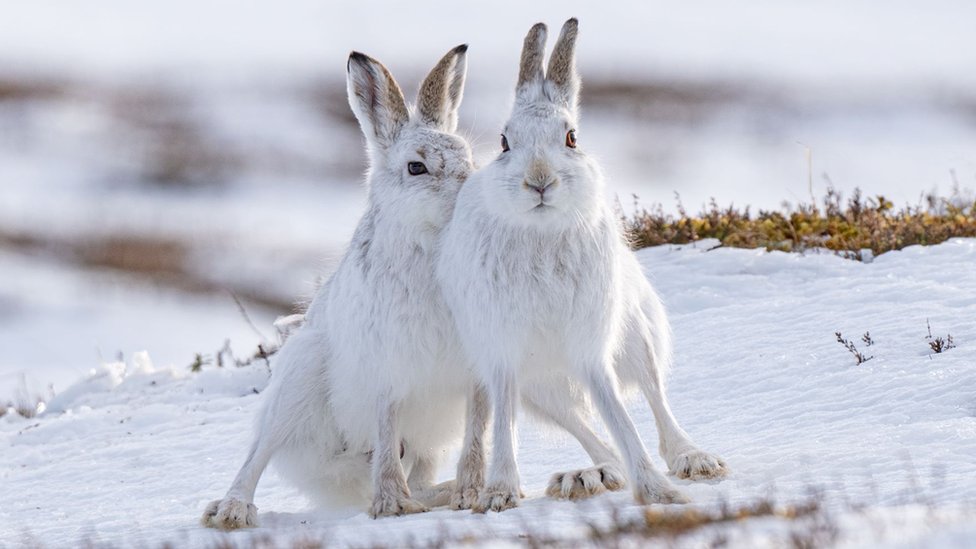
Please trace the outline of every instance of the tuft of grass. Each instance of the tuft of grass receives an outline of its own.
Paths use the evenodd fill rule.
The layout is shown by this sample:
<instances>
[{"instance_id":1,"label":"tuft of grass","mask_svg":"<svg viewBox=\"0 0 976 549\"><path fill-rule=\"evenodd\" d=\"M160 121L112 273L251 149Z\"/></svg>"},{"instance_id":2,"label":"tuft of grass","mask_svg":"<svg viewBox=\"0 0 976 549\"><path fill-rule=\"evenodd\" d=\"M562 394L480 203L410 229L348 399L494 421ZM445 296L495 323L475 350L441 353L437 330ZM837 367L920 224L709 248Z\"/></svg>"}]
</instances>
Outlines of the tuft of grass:
<instances>
[{"instance_id":1,"label":"tuft of grass","mask_svg":"<svg viewBox=\"0 0 976 549\"><path fill-rule=\"evenodd\" d=\"M27 385L26 376L22 374L19 381L19 386L16 392L14 399L0 404L0 418L10 413L15 414L26 419L31 419L43 412L46 406L46 401L45 397L39 394L32 394ZM51 391L53 397L53 388Z\"/></svg>"},{"instance_id":2,"label":"tuft of grass","mask_svg":"<svg viewBox=\"0 0 976 549\"><path fill-rule=\"evenodd\" d=\"M202 371L203 366L211 364L213 362L212 358L201 353L195 353L194 358L189 367L189 370L194 373L198 373Z\"/></svg>"},{"instance_id":3,"label":"tuft of grass","mask_svg":"<svg viewBox=\"0 0 976 549\"><path fill-rule=\"evenodd\" d=\"M956 188L950 197L927 196L917 205L895 209L894 204L882 195L865 198L858 188L846 202L839 191L829 188L819 204L813 201L792 206L787 204L779 211L761 210L753 216L749 208L720 207L714 199L696 215L690 215L677 197L677 215L666 213L659 203L650 209L638 207L636 195L634 214L621 216L635 249L665 244L689 244L705 238L719 239L722 246L800 252L812 249L828 249L850 259L868 260L867 250L873 256L910 246L938 244L952 237L976 237L976 200Z\"/></svg>"}]
</instances>

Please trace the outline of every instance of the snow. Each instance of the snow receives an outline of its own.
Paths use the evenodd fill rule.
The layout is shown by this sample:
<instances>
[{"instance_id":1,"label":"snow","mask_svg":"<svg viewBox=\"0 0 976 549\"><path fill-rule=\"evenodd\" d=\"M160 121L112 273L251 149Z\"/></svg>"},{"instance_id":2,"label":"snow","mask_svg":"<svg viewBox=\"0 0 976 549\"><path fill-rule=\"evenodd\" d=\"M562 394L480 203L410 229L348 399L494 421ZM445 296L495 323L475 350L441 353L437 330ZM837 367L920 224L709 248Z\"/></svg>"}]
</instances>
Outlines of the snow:
<instances>
[{"instance_id":1,"label":"snow","mask_svg":"<svg viewBox=\"0 0 976 549\"><path fill-rule=\"evenodd\" d=\"M242 318L231 296L203 296L188 294L171 289L150 287L131 277L73 270L54 260L0 252L0 348L10 349L10 353L0 353L0 398L4 401L17 396L21 375L25 377L27 396L46 395L50 383L58 393L95 366L136 351L149 349L158 363L174 368L187 368L197 352L212 355L229 339L239 352L257 345L260 339ZM255 321L269 327L264 333L274 334L270 326L273 316L260 308L250 308L249 313ZM119 346L123 342L133 347Z\"/></svg>"},{"instance_id":2,"label":"snow","mask_svg":"<svg viewBox=\"0 0 976 549\"><path fill-rule=\"evenodd\" d=\"M976 534L976 372L973 348L976 330L976 239L955 239L937 246L905 248L862 264L827 253L792 254L715 247L715 242L640 250L639 257L669 307L676 337L676 362L668 391L679 422L701 446L726 458L733 472L716 484L676 481L703 510L723 502L746 503L771 494L779 501L802 501L812 489L822 491L843 545L964 547ZM262 361L245 368L205 367L201 373L154 365L147 354L134 354L127 363L109 363L59 394L42 416L28 420L9 413L0 420L0 477L4 486L0 518L0 539L5 544L77 545L85 540L120 545L208 546L222 540L245 547L265 538L281 543L318 538L336 546L432 540L443 534L511 537L526 533L571 538L587 535L587 523L607 521L612 508L627 517L639 511L628 493L607 494L582 503L549 501L542 494L550 473L588 463L575 441L522 421L518 462L528 498L519 509L483 516L440 509L420 515L371 521L361 508L326 512L308 509L303 498L269 471L256 492L261 528L225 535L196 526L205 503L222 495L244 457L252 419L270 371ZM777 546L788 540L789 524L781 519L741 521L727 527L727 538L736 546ZM632 402L632 415L653 451L654 423L646 404ZM935 355L927 344L927 321L934 336L951 333L958 347ZM839 330L872 359L859 365L834 337ZM440 477L450 478L453 456L447 456ZM859 337L868 330L875 343L868 348Z\"/></svg>"}]
</instances>

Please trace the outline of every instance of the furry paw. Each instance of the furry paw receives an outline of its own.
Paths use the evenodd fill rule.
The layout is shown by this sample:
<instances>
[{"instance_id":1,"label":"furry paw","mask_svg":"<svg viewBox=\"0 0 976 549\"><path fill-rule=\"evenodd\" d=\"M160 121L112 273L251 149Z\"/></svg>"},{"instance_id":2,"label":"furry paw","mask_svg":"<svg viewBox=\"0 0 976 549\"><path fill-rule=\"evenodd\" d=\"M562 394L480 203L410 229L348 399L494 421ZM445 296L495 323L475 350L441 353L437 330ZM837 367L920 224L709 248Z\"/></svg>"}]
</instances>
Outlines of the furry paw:
<instances>
[{"instance_id":1,"label":"furry paw","mask_svg":"<svg viewBox=\"0 0 976 549\"><path fill-rule=\"evenodd\" d=\"M257 509L254 504L231 498L220 500L215 500L208 505L201 519L201 524L206 527L227 530L256 527L258 525L257 518Z\"/></svg>"},{"instance_id":2,"label":"furry paw","mask_svg":"<svg viewBox=\"0 0 976 549\"><path fill-rule=\"evenodd\" d=\"M689 503L691 499L671 485L661 474L656 472L641 482L636 482L634 488L634 495L637 502L644 505L657 503L666 504L680 504Z\"/></svg>"},{"instance_id":3,"label":"furry paw","mask_svg":"<svg viewBox=\"0 0 976 549\"><path fill-rule=\"evenodd\" d=\"M613 464L603 464L596 466L579 470L561 473L557 473L552 477L546 490L547 495L554 498L575 500L587 498L608 491L614 491L622 489L625 484L625 475Z\"/></svg>"},{"instance_id":4,"label":"furry paw","mask_svg":"<svg viewBox=\"0 0 976 549\"><path fill-rule=\"evenodd\" d=\"M371 518L378 518L384 516L398 516L408 514L427 512L429 509L423 504L406 496L390 494L385 495L380 494L374 497L369 513Z\"/></svg>"},{"instance_id":5,"label":"furry paw","mask_svg":"<svg viewBox=\"0 0 976 549\"><path fill-rule=\"evenodd\" d=\"M494 511L499 512L519 506L521 490L517 489L508 489L501 487L489 487L481 493L471 511L477 513L485 513L488 511Z\"/></svg>"},{"instance_id":6,"label":"furry paw","mask_svg":"<svg viewBox=\"0 0 976 549\"><path fill-rule=\"evenodd\" d=\"M479 489L475 487L471 487L463 488L458 486L452 494L449 505L451 509L458 510L473 509L476 505L479 498Z\"/></svg>"},{"instance_id":7,"label":"furry paw","mask_svg":"<svg viewBox=\"0 0 976 549\"><path fill-rule=\"evenodd\" d=\"M680 454L672 461L669 472L680 479L701 480L720 478L726 476L728 469L725 462L720 457L698 450L692 450Z\"/></svg>"},{"instance_id":8,"label":"furry paw","mask_svg":"<svg viewBox=\"0 0 976 549\"><path fill-rule=\"evenodd\" d=\"M413 499L431 508L450 505L456 492L456 483L453 479L434 486L423 488L417 487L411 489L411 495Z\"/></svg>"}]
</instances>

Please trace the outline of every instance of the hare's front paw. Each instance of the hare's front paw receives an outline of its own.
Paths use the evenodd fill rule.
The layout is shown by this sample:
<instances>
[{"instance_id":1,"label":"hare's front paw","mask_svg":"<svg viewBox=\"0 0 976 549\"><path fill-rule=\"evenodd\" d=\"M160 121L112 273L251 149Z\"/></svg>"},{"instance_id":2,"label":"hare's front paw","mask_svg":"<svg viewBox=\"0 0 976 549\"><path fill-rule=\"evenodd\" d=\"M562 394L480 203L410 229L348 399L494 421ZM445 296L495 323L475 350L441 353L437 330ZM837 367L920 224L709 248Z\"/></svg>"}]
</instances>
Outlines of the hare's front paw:
<instances>
[{"instance_id":1,"label":"hare's front paw","mask_svg":"<svg viewBox=\"0 0 976 549\"><path fill-rule=\"evenodd\" d=\"M233 498L227 498L222 500L215 500L208 505L201 519L201 524L206 527L227 530L256 527L258 525L257 518L257 509L254 504Z\"/></svg>"},{"instance_id":2,"label":"hare's front paw","mask_svg":"<svg viewBox=\"0 0 976 549\"><path fill-rule=\"evenodd\" d=\"M499 512L519 506L521 491L517 488L513 489L500 486L489 486L479 496L476 503L472 508L473 512L480 513L485 513L488 511L494 511Z\"/></svg>"},{"instance_id":3,"label":"hare's front paw","mask_svg":"<svg viewBox=\"0 0 976 549\"><path fill-rule=\"evenodd\" d=\"M727 475L728 469L725 462L719 457L696 449L678 454L670 464L670 473L681 479L688 479L693 481L720 478Z\"/></svg>"},{"instance_id":4,"label":"hare's front paw","mask_svg":"<svg viewBox=\"0 0 976 549\"><path fill-rule=\"evenodd\" d=\"M608 463L592 467L553 475L546 490L548 496L559 499L569 499L574 500L587 498L608 491L614 491L622 489L625 484L625 477L617 466Z\"/></svg>"},{"instance_id":5,"label":"hare's front paw","mask_svg":"<svg viewBox=\"0 0 976 549\"><path fill-rule=\"evenodd\" d=\"M425 505L415 500L403 495L393 494L377 494L374 498L369 513L372 518L378 518L384 516L395 516L426 512L429 510Z\"/></svg>"}]
</instances>

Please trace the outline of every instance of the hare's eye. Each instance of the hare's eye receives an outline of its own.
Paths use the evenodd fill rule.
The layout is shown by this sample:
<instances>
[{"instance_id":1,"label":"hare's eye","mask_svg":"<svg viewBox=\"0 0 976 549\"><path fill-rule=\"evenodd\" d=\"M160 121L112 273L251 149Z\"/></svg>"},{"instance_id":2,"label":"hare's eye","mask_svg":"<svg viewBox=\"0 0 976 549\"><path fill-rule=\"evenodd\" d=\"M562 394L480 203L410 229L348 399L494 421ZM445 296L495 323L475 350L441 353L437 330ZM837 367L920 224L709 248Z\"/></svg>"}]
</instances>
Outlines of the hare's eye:
<instances>
[{"instance_id":1,"label":"hare's eye","mask_svg":"<svg viewBox=\"0 0 976 549\"><path fill-rule=\"evenodd\" d=\"M566 146L570 148L576 148L577 143L576 130L569 130L566 135Z\"/></svg>"},{"instance_id":2,"label":"hare's eye","mask_svg":"<svg viewBox=\"0 0 976 549\"><path fill-rule=\"evenodd\" d=\"M510 149L507 138L503 133L501 136L501 140L502 152L506 152L510 150Z\"/></svg>"},{"instance_id":3,"label":"hare's eye","mask_svg":"<svg viewBox=\"0 0 976 549\"><path fill-rule=\"evenodd\" d=\"M423 174L428 173L426 166L421 162L412 161L408 163L408 173L414 176Z\"/></svg>"}]
</instances>

